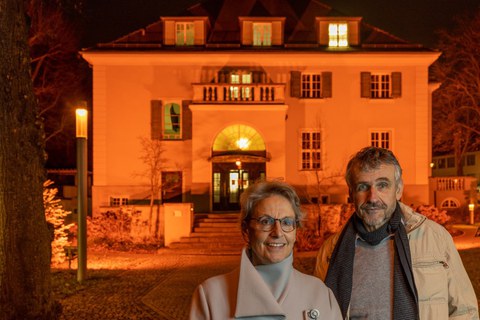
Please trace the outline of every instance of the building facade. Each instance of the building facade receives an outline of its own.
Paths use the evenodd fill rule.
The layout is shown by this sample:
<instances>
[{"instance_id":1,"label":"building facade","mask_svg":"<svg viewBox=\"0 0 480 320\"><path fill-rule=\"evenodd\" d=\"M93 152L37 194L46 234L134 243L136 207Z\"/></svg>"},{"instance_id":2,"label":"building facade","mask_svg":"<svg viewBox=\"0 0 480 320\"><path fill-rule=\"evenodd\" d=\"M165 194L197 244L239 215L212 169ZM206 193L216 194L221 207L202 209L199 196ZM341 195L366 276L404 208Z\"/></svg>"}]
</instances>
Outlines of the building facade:
<instances>
[{"instance_id":1,"label":"building facade","mask_svg":"<svg viewBox=\"0 0 480 320\"><path fill-rule=\"evenodd\" d=\"M404 170L405 203L429 203L428 179L431 174L431 93L437 86L428 82L428 68L437 58L439 53L405 41L368 24L360 17L346 17L317 1L305 1L300 9L296 1L226 0L199 3L178 17L162 17L152 24L109 43L100 44L81 53L93 68L93 176L92 205L94 211L102 207L138 203L148 198L150 187L149 160L156 153L161 159L156 170L164 188L159 197L165 202L193 202L195 212L239 210L239 195L257 179L281 179L295 185L304 201L334 203L348 202L348 192L343 176L348 159L362 147L373 145L391 149L398 157ZM152 143L158 149L152 152Z\"/></svg>"}]
</instances>

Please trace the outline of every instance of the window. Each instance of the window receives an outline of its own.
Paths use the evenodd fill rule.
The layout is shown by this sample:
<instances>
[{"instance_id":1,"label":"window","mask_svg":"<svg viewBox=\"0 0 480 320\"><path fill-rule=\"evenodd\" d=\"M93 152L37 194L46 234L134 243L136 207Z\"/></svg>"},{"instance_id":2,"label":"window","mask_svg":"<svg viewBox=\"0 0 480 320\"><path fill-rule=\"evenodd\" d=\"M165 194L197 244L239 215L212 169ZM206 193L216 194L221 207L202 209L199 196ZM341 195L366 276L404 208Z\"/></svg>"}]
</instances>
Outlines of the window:
<instances>
[{"instance_id":1,"label":"window","mask_svg":"<svg viewBox=\"0 0 480 320\"><path fill-rule=\"evenodd\" d=\"M126 197L110 197L110 206L112 207L116 207L121 206L128 205L128 198Z\"/></svg>"},{"instance_id":2,"label":"window","mask_svg":"<svg viewBox=\"0 0 480 320\"><path fill-rule=\"evenodd\" d=\"M459 206L459 201L453 198L448 198L444 200L441 205L441 208L449 209L454 208L458 208Z\"/></svg>"},{"instance_id":3,"label":"window","mask_svg":"<svg viewBox=\"0 0 480 320\"><path fill-rule=\"evenodd\" d=\"M174 103L164 104L163 115L163 139L171 139L173 140L177 139L181 139L181 105Z\"/></svg>"},{"instance_id":4,"label":"window","mask_svg":"<svg viewBox=\"0 0 480 320\"><path fill-rule=\"evenodd\" d=\"M292 97L301 98L310 98L317 99L328 98L332 97L332 72L310 73L302 73L298 71L291 71L290 88L290 93Z\"/></svg>"},{"instance_id":5,"label":"window","mask_svg":"<svg viewBox=\"0 0 480 320\"><path fill-rule=\"evenodd\" d=\"M271 46L272 42L272 24L267 22L264 22L260 23L253 23L253 45L256 46Z\"/></svg>"},{"instance_id":6,"label":"window","mask_svg":"<svg viewBox=\"0 0 480 320\"><path fill-rule=\"evenodd\" d=\"M252 91L251 87L247 86L230 86L230 100L252 100ZM241 71L239 72L234 72L230 74L230 84L252 84L252 72L247 72Z\"/></svg>"},{"instance_id":7,"label":"window","mask_svg":"<svg viewBox=\"0 0 480 320\"><path fill-rule=\"evenodd\" d=\"M391 141L392 137L391 136L391 131L387 130L383 130L381 131L374 131L370 132L370 145L376 147L387 149L391 149L392 144Z\"/></svg>"},{"instance_id":8,"label":"window","mask_svg":"<svg viewBox=\"0 0 480 320\"><path fill-rule=\"evenodd\" d=\"M401 72L385 73L379 73L361 72L361 98L380 99L386 99L397 98L401 97Z\"/></svg>"},{"instance_id":9,"label":"window","mask_svg":"<svg viewBox=\"0 0 480 320\"><path fill-rule=\"evenodd\" d=\"M181 46L187 46L194 45L194 23L192 22L176 22L175 24L176 36L176 45Z\"/></svg>"},{"instance_id":10,"label":"window","mask_svg":"<svg viewBox=\"0 0 480 320\"><path fill-rule=\"evenodd\" d=\"M453 157L448 157L447 160L447 168L454 168L455 166L455 158Z\"/></svg>"},{"instance_id":11,"label":"window","mask_svg":"<svg viewBox=\"0 0 480 320\"><path fill-rule=\"evenodd\" d=\"M302 74L302 98L320 98L321 96L321 74Z\"/></svg>"},{"instance_id":12,"label":"window","mask_svg":"<svg viewBox=\"0 0 480 320\"><path fill-rule=\"evenodd\" d=\"M315 130L305 130L301 132L301 170L322 170L321 155L321 131L313 129Z\"/></svg>"},{"instance_id":13,"label":"window","mask_svg":"<svg viewBox=\"0 0 480 320\"><path fill-rule=\"evenodd\" d=\"M182 171L163 171L161 176L162 182L162 200L165 204L165 202L182 202Z\"/></svg>"},{"instance_id":14,"label":"window","mask_svg":"<svg viewBox=\"0 0 480 320\"><path fill-rule=\"evenodd\" d=\"M469 155L467 155L466 158L466 165L469 166L475 166L476 162L475 159L476 161L475 155L473 154Z\"/></svg>"},{"instance_id":15,"label":"window","mask_svg":"<svg viewBox=\"0 0 480 320\"><path fill-rule=\"evenodd\" d=\"M444 169L446 166L446 160L445 158L442 158L438 159L438 168L440 169Z\"/></svg>"},{"instance_id":16,"label":"window","mask_svg":"<svg viewBox=\"0 0 480 320\"><path fill-rule=\"evenodd\" d=\"M329 41L328 43L329 47L347 47L348 45L348 24L346 23L330 23L328 27L328 31Z\"/></svg>"}]
</instances>

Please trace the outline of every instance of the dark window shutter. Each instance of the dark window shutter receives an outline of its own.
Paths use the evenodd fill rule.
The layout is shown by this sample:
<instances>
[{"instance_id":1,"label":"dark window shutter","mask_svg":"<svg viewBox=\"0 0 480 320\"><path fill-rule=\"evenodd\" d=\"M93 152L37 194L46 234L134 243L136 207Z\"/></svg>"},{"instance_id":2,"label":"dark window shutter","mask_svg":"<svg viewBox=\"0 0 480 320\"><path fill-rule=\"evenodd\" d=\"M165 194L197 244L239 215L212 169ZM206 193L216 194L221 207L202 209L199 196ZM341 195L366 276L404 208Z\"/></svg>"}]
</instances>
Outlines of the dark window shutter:
<instances>
[{"instance_id":1,"label":"dark window shutter","mask_svg":"<svg viewBox=\"0 0 480 320\"><path fill-rule=\"evenodd\" d=\"M300 98L301 96L301 72L297 71L291 71L290 87L291 91L290 94L292 97Z\"/></svg>"},{"instance_id":2,"label":"dark window shutter","mask_svg":"<svg viewBox=\"0 0 480 320\"><path fill-rule=\"evenodd\" d=\"M331 98L332 96L332 72L322 72L322 97L325 98Z\"/></svg>"},{"instance_id":3,"label":"dark window shutter","mask_svg":"<svg viewBox=\"0 0 480 320\"><path fill-rule=\"evenodd\" d=\"M255 83L261 83L261 73L263 72L259 71L253 71L252 74L252 79L253 77L252 82Z\"/></svg>"},{"instance_id":4,"label":"dark window shutter","mask_svg":"<svg viewBox=\"0 0 480 320\"><path fill-rule=\"evenodd\" d=\"M371 73L369 72L361 72L361 97L364 98L371 98Z\"/></svg>"},{"instance_id":5,"label":"dark window shutter","mask_svg":"<svg viewBox=\"0 0 480 320\"><path fill-rule=\"evenodd\" d=\"M192 139L192 113L189 107L190 103L191 105L191 100L183 100L182 103L182 139L184 140L188 140Z\"/></svg>"},{"instance_id":6,"label":"dark window shutter","mask_svg":"<svg viewBox=\"0 0 480 320\"><path fill-rule=\"evenodd\" d=\"M402 76L401 72L393 72L392 75L392 98L399 98L401 97L402 85Z\"/></svg>"},{"instance_id":7,"label":"dark window shutter","mask_svg":"<svg viewBox=\"0 0 480 320\"><path fill-rule=\"evenodd\" d=\"M158 100L152 100L151 103L151 139L154 140L162 140L162 123L163 119L162 114L163 114L162 101Z\"/></svg>"}]
</instances>

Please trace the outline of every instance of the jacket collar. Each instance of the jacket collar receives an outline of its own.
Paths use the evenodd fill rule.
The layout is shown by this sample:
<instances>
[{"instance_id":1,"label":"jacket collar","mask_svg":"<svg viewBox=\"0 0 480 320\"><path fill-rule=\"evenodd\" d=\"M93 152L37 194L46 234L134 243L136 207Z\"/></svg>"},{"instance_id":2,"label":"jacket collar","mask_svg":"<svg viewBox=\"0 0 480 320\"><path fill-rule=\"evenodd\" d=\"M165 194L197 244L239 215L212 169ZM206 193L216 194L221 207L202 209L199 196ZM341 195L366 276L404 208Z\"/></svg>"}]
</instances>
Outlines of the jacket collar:
<instances>
[{"instance_id":1,"label":"jacket collar","mask_svg":"<svg viewBox=\"0 0 480 320\"><path fill-rule=\"evenodd\" d=\"M407 234L419 227L426 219L427 218L423 215L416 212L409 206L408 206L401 202L399 202L403 217L403 220L404 224Z\"/></svg>"},{"instance_id":2,"label":"jacket collar","mask_svg":"<svg viewBox=\"0 0 480 320\"><path fill-rule=\"evenodd\" d=\"M279 301L276 300L268 287L260 275L256 270L252 264L246 253L246 249L243 249L241 259L239 274L237 298L237 303L235 313L235 318L258 316L263 316L267 315L272 316L279 316L279 319L287 318L280 305L285 298L285 293L280 297ZM292 277L291 275L287 285L287 291L291 281Z\"/></svg>"}]
</instances>

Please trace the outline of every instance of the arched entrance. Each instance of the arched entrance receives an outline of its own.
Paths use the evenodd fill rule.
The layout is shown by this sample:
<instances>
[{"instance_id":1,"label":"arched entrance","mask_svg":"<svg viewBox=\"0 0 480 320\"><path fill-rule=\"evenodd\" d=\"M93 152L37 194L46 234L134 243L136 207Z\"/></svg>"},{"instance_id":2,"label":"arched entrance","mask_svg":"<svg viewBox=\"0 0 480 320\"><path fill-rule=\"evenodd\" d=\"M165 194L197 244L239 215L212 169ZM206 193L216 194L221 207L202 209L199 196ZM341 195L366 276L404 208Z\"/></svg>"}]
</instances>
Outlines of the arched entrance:
<instances>
[{"instance_id":1,"label":"arched entrance","mask_svg":"<svg viewBox=\"0 0 480 320\"><path fill-rule=\"evenodd\" d=\"M216 137L212 149L212 198L213 210L218 211L227 211L240 210L239 202L240 196L249 185L259 179L265 179L267 155L264 140L254 128L244 125L233 125L223 129Z\"/></svg>"}]
</instances>

